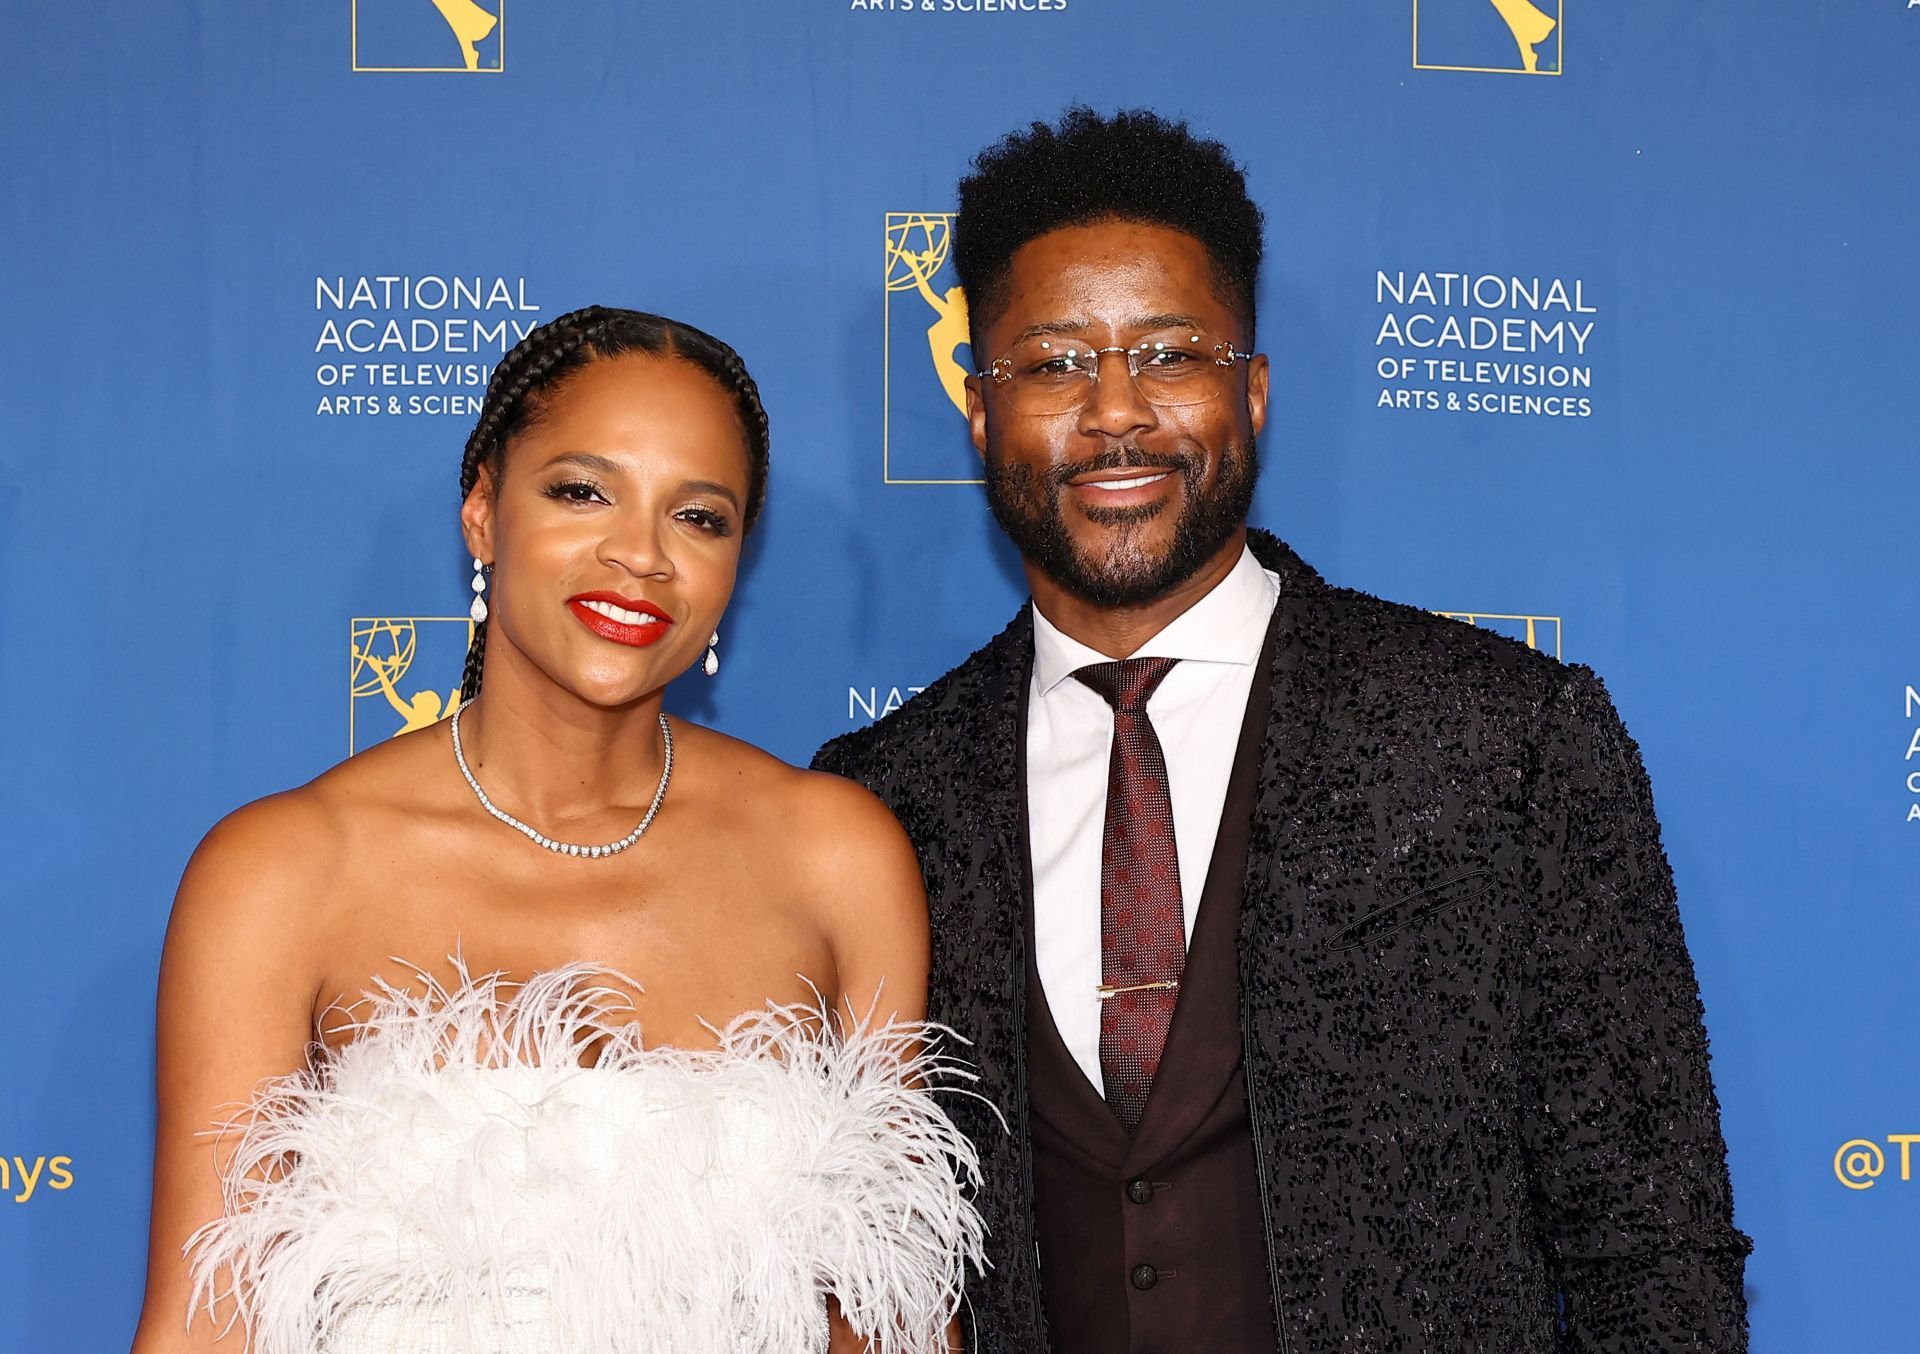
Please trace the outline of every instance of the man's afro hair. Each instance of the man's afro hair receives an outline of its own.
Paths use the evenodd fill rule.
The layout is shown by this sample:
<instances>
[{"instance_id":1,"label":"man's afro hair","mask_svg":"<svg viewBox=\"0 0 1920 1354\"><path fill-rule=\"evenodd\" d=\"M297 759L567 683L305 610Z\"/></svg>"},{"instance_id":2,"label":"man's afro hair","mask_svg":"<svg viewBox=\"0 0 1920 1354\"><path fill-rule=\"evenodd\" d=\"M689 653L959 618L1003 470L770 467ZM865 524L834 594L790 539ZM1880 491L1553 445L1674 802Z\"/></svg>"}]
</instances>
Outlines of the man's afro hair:
<instances>
[{"instance_id":1,"label":"man's afro hair","mask_svg":"<svg viewBox=\"0 0 1920 1354\"><path fill-rule=\"evenodd\" d=\"M1247 192L1244 173L1221 143L1195 135L1184 122L1172 122L1146 109L1121 110L1106 118L1084 105L1075 105L1053 126L1037 121L981 152L958 188L959 208L954 228L954 264L973 312L975 327L1004 307L1010 262L1021 245L1058 228L1117 219L1183 231L1200 242L1211 259L1222 298L1243 316L1248 329L1241 341L1252 342L1255 313L1255 290L1263 252L1262 214Z\"/></svg>"}]
</instances>

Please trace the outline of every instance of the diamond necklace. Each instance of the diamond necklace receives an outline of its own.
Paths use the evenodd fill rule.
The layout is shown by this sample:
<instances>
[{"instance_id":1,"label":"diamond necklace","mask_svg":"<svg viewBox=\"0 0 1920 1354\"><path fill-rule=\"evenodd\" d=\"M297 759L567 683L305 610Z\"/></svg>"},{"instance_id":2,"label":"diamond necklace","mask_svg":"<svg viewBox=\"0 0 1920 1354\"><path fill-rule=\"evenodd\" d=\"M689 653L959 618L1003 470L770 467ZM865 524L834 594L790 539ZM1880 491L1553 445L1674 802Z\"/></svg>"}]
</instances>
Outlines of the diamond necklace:
<instances>
[{"instance_id":1,"label":"diamond necklace","mask_svg":"<svg viewBox=\"0 0 1920 1354\"><path fill-rule=\"evenodd\" d=\"M577 857L596 858L618 854L637 843L649 828L662 804L673 770L673 743L668 721L664 712L658 716L664 750L663 768L658 786L646 814L630 834L615 842L592 846L556 841L495 805L472 774L464 755L459 725L461 715L466 710L463 705L451 718L452 746L459 770L487 813L496 819L520 832L536 844L555 853Z\"/></svg>"}]
</instances>

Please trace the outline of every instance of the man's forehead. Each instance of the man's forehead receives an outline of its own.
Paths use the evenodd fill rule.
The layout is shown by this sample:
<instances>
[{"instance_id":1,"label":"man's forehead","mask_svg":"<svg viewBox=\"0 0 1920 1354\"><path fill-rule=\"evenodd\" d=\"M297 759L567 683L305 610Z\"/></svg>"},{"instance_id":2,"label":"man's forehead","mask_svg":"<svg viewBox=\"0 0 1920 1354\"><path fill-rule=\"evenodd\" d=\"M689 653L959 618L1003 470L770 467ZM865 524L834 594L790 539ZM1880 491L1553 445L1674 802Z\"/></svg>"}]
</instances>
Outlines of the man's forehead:
<instances>
[{"instance_id":1,"label":"man's forehead","mask_svg":"<svg viewBox=\"0 0 1920 1354\"><path fill-rule=\"evenodd\" d=\"M1017 336L1051 333L1073 335L1096 329L1140 332L1175 327L1213 328L1232 320L1232 310L1222 297L1213 263L1200 242L1182 232L1127 223L1104 223L1104 227L1066 227L1030 242L1014 255L1008 274L1005 299L993 321L995 329L1008 325Z\"/></svg>"},{"instance_id":2,"label":"man's forehead","mask_svg":"<svg viewBox=\"0 0 1920 1354\"><path fill-rule=\"evenodd\" d=\"M1040 285L1050 280L1067 285L1095 285L1107 278L1144 282L1159 278L1170 280L1202 280L1213 266L1204 245L1191 235L1166 227L1127 222L1109 221L1056 229L1026 242L1010 258L1009 277L1016 287Z\"/></svg>"}]
</instances>

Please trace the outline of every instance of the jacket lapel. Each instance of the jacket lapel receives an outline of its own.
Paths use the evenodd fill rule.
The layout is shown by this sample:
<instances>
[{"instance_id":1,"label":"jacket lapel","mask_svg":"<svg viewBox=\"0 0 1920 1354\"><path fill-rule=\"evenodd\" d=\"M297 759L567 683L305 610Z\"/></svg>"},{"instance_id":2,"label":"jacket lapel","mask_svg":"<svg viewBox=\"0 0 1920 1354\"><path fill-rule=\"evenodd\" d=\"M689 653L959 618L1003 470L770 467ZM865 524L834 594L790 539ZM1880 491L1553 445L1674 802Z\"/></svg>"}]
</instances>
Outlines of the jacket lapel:
<instances>
[{"instance_id":1,"label":"jacket lapel","mask_svg":"<svg viewBox=\"0 0 1920 1354\"><path fill-rule=\"evenodd\" d=\"M991 915L976 919L993 927L975 938L985 943L990 935L1018 943L1023 863L1019 846L1022 787L1018 781L1024 741L1023 716L1032 663L1031 604L983 651L976 679L954 695L965 704L967 717L959 723L961 743L953 749L949 764L954 767L953 793L969 839L977 844L975 887L985 885L997 904Z\"/></svg>"},{"instance_id":2,"label":"jacket lapel","mask_svg":"<svg viewBox=\"0 0 1920 1354\"><path fill-rule=\"evenodd\" d=\"M954 718L942 728L947 744L929 751L927 765L940 767L939 814L943 827L935 844L945 884L930 897L935 956L929 1015L977 1042L971 1057L984 1080L980 1088L1024 1135L1024 992L1023 863L1019 840L1022 803L1018 767L1023 740L1022 713L1033 653L1030 613L1025 607L1012 623L961 669L943 699Z\"/></svg>"},{"instance_id":3,"label":"jacket lapel","mask_svg":"<svg viewBox=\"0 0 1920 1354\"><path fill-rule=\"evenodd\" d=\"M1250 829L1240 928L1240 973L1250 1106L1259 1114L1262 1100L1284 1113L1296 1102L1297 1086L1287 1075L1262 1077L1259 1070L1285 1067L1288 1050L1278 1046L1252 1046L1254 1037L1272 1035L1278 1023L1262 1017L1295 985L1297 940L1308 882L1293 865L1313 814L1304 797L1331 701L1330 660L1334 638L1328 618L1328 590L1320 576L1288 547L1267 532L1252 531L1249 542L1257 560L1280 579L1270 681L1271 702Z\"/></svg>"},{"instance_id":4,"label":"jacket lapel","mask_svg":"<svg viewBox=\"0 0 1920 1354\"><path fill-rule=\"evenodd\" d=\"M974 1046L964 1051L980 1079L975 1089L995 1115L965 1113L986 1184L981 1201L992 1239L990 1253L997 1276L985 1292L975 1328L983 1350L1001 1354L1044 1347L1031 1200L1033 1189L1027 1080L1024 899L1024 856L1020 842L1025 697L1032 661L1031 604L977 656L951 693L956 740L932 761L951 772L941 798L950 811L944 842L949 880L933 917L935 1019L954 1022Z\"/></svg>"},{"instance_id":5,"label":"jacket lapel","mask_svg":"<svg viewBox=\"0 0 1920 1354\"><path fill-rule=\"evenodd\" d=\"M1270 828L1297 797L1302 771L1317 743L1329 694L1326 688L1329 635L1324 617L1326 586L1320 576L1286 545L1267 532L1256 530L1249 532L1249 543L1258 562L1279 577L1279 596L1276 608L1274 649L1269 673L1271 700L1254 815L1256 833L1263 824ZM1251 849L1250 871L1262 871L1263 844L1257 835Z\"/></svg>"}]
</instances>

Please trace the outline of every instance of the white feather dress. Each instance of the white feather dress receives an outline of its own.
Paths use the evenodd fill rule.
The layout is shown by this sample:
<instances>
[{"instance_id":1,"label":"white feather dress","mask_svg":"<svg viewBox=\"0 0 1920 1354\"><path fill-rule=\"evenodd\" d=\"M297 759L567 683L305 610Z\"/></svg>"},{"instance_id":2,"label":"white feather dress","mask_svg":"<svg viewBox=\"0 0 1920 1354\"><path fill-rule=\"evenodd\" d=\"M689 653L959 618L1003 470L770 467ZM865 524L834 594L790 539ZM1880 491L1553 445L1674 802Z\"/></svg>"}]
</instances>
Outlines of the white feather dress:
<instances>
[{"instance_id":1,"label":"white feather dress","mask_svg":"<svg viewBox=\"0 0 1920 1354\"><path fill-rule=\"evenodd\" d=\"M960 1064L927 1050L925 1025L839 1026L817 1008L774 1006L733 1020L713 1050L647 1049L606 973L576 964L517 983L459 972L453 987L426 979L411 993L383 985L355 1010L352 1041L299 1074L270 1081L226 1128L225 1213L188 1242L195 1306L243 1326L253 1354L816 1354L827 1349L826 1297L880 1354L932 1352L960 1299L966 1263L982 1264L982 1224L968 1197L979 1181L977 1156L928 1089L972 1079Z\"/></svg>"}]
</instances>

